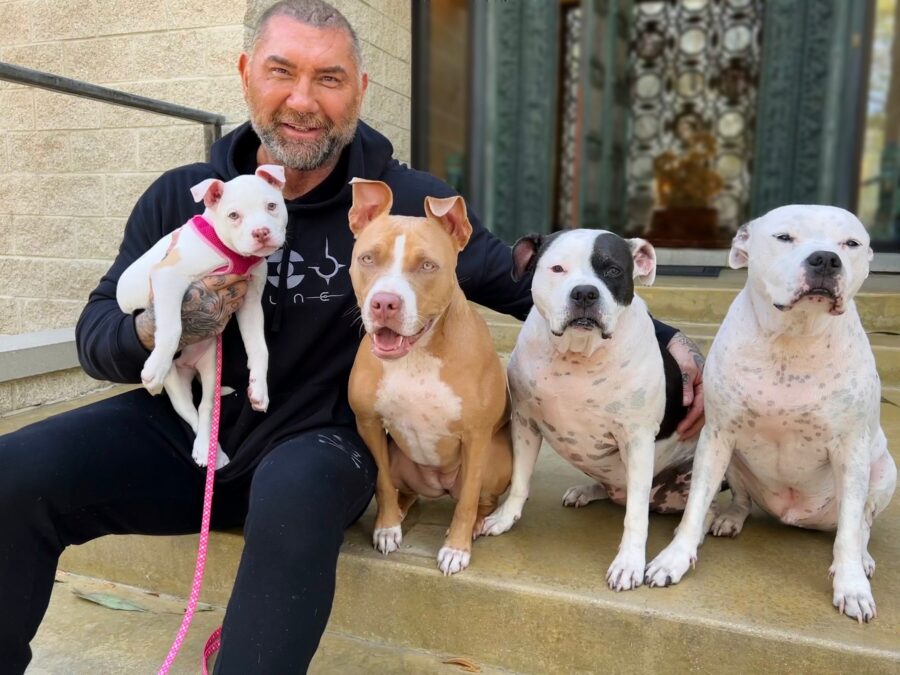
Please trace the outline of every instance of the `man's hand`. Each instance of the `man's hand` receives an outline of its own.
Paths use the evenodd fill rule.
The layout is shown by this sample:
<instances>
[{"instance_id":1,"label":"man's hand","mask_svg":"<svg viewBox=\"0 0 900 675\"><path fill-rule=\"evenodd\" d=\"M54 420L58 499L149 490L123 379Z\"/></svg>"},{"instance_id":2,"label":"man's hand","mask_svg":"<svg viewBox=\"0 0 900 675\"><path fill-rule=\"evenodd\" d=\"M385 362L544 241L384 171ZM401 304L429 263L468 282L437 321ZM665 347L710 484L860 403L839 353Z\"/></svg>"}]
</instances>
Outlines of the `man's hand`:
<instances>
[{"instance_id":1,"label":"man's hand","mask_svg":"<svg viewBox=\"0 0 900 675\"><path fill-rule=\"evenodd\" d=\"M682 373L683 393L683 405L689 408L687 415L680 423L677 428L681 440L688 440L698 435L705 421L704 409L703 382L702 378L705 360L696 344L682 333L678 331L667 345L667 349L677 363Z\"/></svg>"},{"instance_id":2,"label":"man's hand","mask_svg":"<svg viewBox=\"0 0 900 675\"><path fill-rule=\"evenodd\" d=\"M178 349L216 335L222 332L231 316L241 305L247 290L247 276L230 274L210 276L192 283L184 295L182 307L182 331ZM151 291L151 301L147 308L135 317L135 325L139 339L146 349L152 350L154 346L155 322L154 306Z\"/></svg>"}]
</instances>

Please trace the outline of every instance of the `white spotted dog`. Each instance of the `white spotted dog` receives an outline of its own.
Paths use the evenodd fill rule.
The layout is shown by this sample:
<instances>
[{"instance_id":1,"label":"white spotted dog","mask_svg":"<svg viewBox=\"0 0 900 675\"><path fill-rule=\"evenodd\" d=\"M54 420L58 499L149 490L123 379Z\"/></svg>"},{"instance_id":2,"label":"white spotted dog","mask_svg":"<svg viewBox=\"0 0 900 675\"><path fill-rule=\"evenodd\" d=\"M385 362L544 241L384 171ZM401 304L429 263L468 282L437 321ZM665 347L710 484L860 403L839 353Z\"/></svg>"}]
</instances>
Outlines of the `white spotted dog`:
<instances>
[{"instance_id":1,"label":"white spotted dog","mask_svg":"<svg viewBox=\"0 0 900 675\"><path fill-rule=\"evenodd\" d=\"M876 566L867 549L873 518L887 506L895 488L897 471L880 424L880 385L871 348L852 299L867 276L872 253L866 229L853 214L837 207L796 204L779 208L742 227L734 238L728 261L733 268L748 267L747 283L732 304L712 346L705 371L706 422L697 447L690 498L675 538L648 567L646 579L653 587L677 583L694 562L706 528L703 519L724 474L734 494L732 504L714 520L710 531L719 537L739 534L753 502L786 525L837 531L833 551L833 604L843 613L862 622L875 618L876 608L868 578Z\"/></svg>"},{"instance_id":2,"label":"white spotted dog","mask_svg":"<svg viewBox=\"0 0 900 675\"><path fill-rule=\"evenodd\" d=\"M145 308L153 301L155 315L154 348L145 363L141 375L144 386L154 395L165 389L177 413L189 424L196 435L192 455L199 466L207 464L215 382L216 338L211 338L184 347L179 357L174 359L182 334L181 311L183 296L191 283L211 274L250 274L246 296L236 315L248 358L249 378L248 396L255 411L265 411L268 406L267 372L268 358L261 301L267 266L258 264L284 244L287 210L283 199L284 171L280 165L262 165L251 175L241 175L227 182L208 178L190 189L195 200L205 202L205 211L161 239L122 273L117 285L117 302L126 314ZM194 407L191 384L196 373L202 382L202 396L199 408ZM228 457L219 446L215 468L220 468L228 462Z\"/></svg>"},{"instance_id":3,"label":"white spotted dog","mask_svg":"<svg viewBox=\"0 0 900 675\"><path fill-rule=\"evenodd\" d=\"M513 407L514 467L510 492L503 505L485 520L483 532L496 535L509 529L522 513L542 439L594 482L571 488L563 496L564 506L581 506L605 497L626 506L625 527L619 550L605 577L611 590L635 589L643 582L649 509L666 514L684 509L695 442L680 442L674 429L688 412L682 403L682 380L676 361L657 343L652 320L642 299L634 294L634 277L648 285L655 279L656 259L653 247L642 239L625 240L611 232L583 229L543 236L533 234L518 241L513 248L516 276L534 270L532 292L535 304L522 328L508 367Z\"/></svg>"}]
</instances>

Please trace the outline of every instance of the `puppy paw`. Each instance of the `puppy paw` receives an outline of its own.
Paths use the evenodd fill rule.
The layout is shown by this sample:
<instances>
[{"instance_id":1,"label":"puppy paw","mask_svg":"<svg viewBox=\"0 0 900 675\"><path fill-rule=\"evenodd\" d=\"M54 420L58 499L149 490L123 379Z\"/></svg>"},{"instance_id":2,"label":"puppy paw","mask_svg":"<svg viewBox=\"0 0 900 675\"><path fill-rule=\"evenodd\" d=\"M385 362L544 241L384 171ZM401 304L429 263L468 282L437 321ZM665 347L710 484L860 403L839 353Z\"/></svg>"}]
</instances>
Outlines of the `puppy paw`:
<instances>
[{"instance_id":1,"label":"puppy paw","mask_svg":"<svg viewBox=\"0 0 900 675\"><path fill-rule=\"evenodd\" d=\"M625 590L632 590L642 585L644 577L645 563L645 556L641 551L633 550L624 550L619 552L607 571L606 581L609 588L617 592Z\"/></svg>"},{"instance_id":2,"label":"puppy paw","mask_svg":"<svg viewBox=\"0 0 900 675\"><path fill-rule=\"evenodd\" d=\"M247 392L248 400L249 398L253 410L260 412L266 412L269 405L269 399L267 385L265 381L259 381L251 377Z\"/></svg>"},{"instance_id":3,"label":"puppy paw","mask_svg":"<svg viewBox=\"0 0 900 675\"><path fill-rule=\"evenodd\" d=\"M852 575L839 573L835 575L833 590L833 605L837 608L839 613L845 614L851 618L856 619L859 623L868 622L876 617L877 613L874 599L871 592L871 587L868 580L863 575Z\"/></svg>"},{"instance_id":4,"label":"puppy paw","mask_svg":"<svg viewBox=\"0 0 900 675\"><path fill-rule=\"evenodd\" d=\"M485 518L480 529L475 531L479 535L496 536L508 531L519 519L521 515L521 508L516 508L514 504L509 506L508 501Z\"/></svg>"},{"instance_id":5,"label":"puppy paw","mask_svg":"<svg viewBox=\"0 0 900 675\"><path fill-rule=\"evenodd\" d=\"M376 528L373 534L373 546L380 552L385 555L398 550L402 541L402 534L401 525L382 528Z\"/></svg>"},{"instance_id":6,"label":"puppy paw","mask_svg":"<svg viewBox=\"0 0 900 675\"><path fill-rule=\"evenodd\" d=\"M210 436L198 435L195 439L192 450L192 457L199 467L207 467L208 461ZM216 459L216 470L228 463L229 459L222 449L220 444L217 444Z\"/></svg>"},{"instance_id":7,"label":"puppy paw","mask_svg":"<svg viewBox=\"0 0 900 675\"><path fill-rule=\"evenodd\" d=\"M875 560L868 552L864 550L862 556L862 560L863 568L867 578L871 578L874 574L876 566Z\"/></svg>"},{"instance_id":8,"label":"puppy paw","mask_svg":"<svg viewBox=\"0 0 900 675\"><path fill-rule=\"evenodd\" d=\"M438 567L446 577L447 576L457 573L468 567L470 560L471 552L452 548L445 546L440 549L437 558Z\"/></svg>"},{"instance_id":9,"label":"puppy paw","mask_svg":"<svg viewBox=\"0 0 900 675\"><path fill-rule=\"evenodd\" d=\"M746 518L746 514L727 511L714 519L709 529L710 533L717 537L736 537L741 531Z\"/></svg>"},{"instance_id":10,"label":"puppy paw","mask_svg":"<svg viewBox=\"0 0 900 675\"><path fill-rule=\"evenodd\" d=\"M153 395L158 395L162 390L166 378L172 365L171 362L165 362L159 359L154 359L152 355L145 363L144 367L141 372L141 378L143 386Z\"/></svg>"},{"instance_id":11,"label":"puppy paw","mask_svg":"<svg viewBox=\"0 0 900 675\"><path fill-rule=\"evenodd\" d=\"M647 584L651 587L666 587L679 582L688 569L696 563L696 548L692 551L674 540L648 565L644 577Z\"/></svg>"},{"instance_id":12,"label":"puppy paw","mask_svg":"<svg viewBox=\"0 0 900 675\"><path fill-rule=\"evenodd\" d=\"M604 488L594 482L590 484L576 486L569 488L563 496L562 501L563 506L579 508L585 506L591 502L607 498L607 493Z\"/></svg>"}]
</instances>

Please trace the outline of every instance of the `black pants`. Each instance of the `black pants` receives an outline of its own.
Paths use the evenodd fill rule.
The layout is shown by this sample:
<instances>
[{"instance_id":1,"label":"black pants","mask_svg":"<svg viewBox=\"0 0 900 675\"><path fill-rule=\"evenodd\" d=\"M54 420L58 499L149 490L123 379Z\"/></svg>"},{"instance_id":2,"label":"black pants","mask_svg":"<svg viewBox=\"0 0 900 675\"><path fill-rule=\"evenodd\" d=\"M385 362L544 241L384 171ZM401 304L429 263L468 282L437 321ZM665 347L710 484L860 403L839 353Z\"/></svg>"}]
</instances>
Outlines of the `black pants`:
<instances>
[{"instance_id":1,"label":"black pants","mask_svg":"<svg viewBox=\"0 0 900 675\"><path fill-rule=\"evenodd\" d=\"M31 658L30 644L49 603L58 558L67 545L82 543L103 535L132 533L164 535L196 533L200 527L205 470L195 466L189 456L192 439L165 399L138 390L54 417L0 438L0 608L0 673L22 673ZM248 478L215 487L212 516L212 528L244 526L245 544L223 628L222 647L215 672L229 674L304 672L316 650L332 607L337 559L345 528L359 517L373 495L376 470L370 454L355 431L342 426L309 431L275 447ZM73 651L79 638L73 634Z\"/></svg>"}]
</instances>

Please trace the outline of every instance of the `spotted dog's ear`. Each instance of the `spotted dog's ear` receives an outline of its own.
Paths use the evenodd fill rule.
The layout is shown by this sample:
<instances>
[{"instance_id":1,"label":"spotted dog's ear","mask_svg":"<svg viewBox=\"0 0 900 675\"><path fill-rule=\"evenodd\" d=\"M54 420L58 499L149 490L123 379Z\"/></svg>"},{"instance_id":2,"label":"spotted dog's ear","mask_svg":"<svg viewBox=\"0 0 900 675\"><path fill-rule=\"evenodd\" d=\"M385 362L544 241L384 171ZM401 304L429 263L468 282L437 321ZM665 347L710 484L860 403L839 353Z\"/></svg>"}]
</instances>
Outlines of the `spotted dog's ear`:
<instances>
[{"instance_id":1,"label":"spotted dog's ear","mask_svg":"<svg viewBox=\"0 0 900 675\"><path fill-rule=\"evenodd\" d=\"M748 249L750 234L750 228L755 221L751 221L741 226L738 230L733 239L728 259L729 266L733 269L738 269L747 267L749 258Z\"/></svg>"},{"instance_id":2,"label":"spotted dog's ear","mask_svg":"<svg viewBox=\"0 0 900 675\"><path fill-rule=\"evenodd\" d=\"M529 234L519 239L512 248L513 264L513 269L511 274L513 281L517 282L527 274L533 273L537 262L537 253L544 239L543 235L537 234Z\"/></svg>"},{"instance_id":3,"label":"spotted dog's ear","mask_svg":"<svg viewBox=\"0 0 900 675\"><path fill-rule=\"evenodd\" d=\"M634 264L634 272L633 276L646 286L652 285L655 280L656 270L657 266L655 248L647 241L640 238L633 238L626 240L629 246L631 251Z\"/></svg>"},{"instance_id":4,"label":"spotted dog's ear","mask_svg":"<svg viewBox=\"0 0 900 675\"><path fill-rule=\"evenodd\" d=\"M393 197L390 187L385 182L356 178L351 179L353 201L349 213L349 225L354 237L358 237L364 228L373 221L390 211L392 205Z\"/></svg>"}]
</instances>

